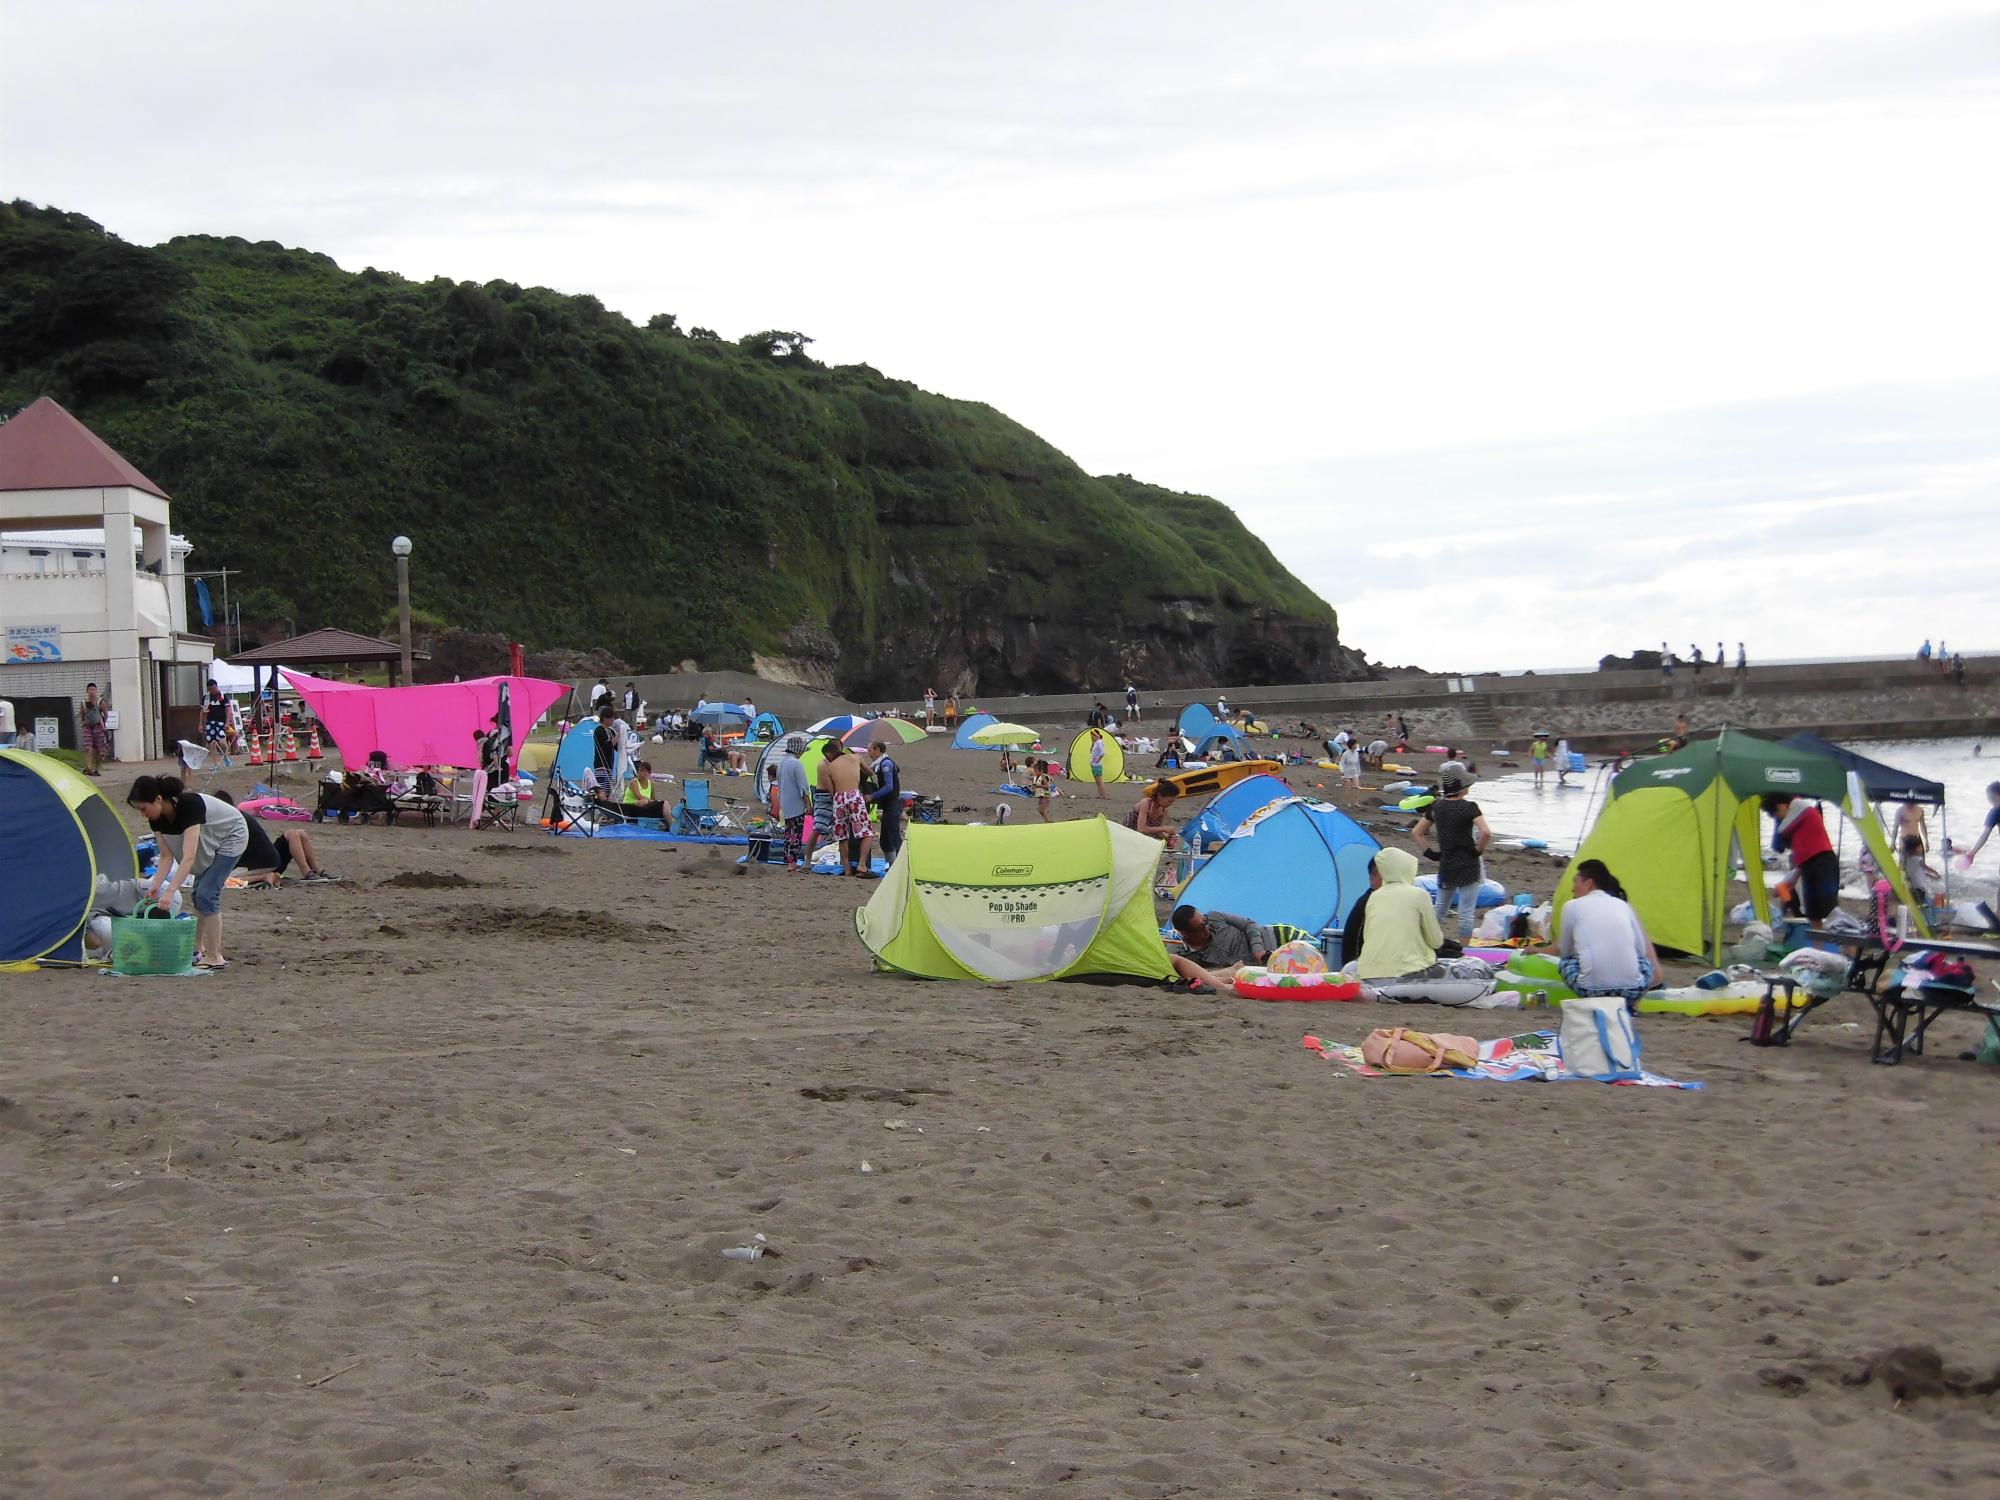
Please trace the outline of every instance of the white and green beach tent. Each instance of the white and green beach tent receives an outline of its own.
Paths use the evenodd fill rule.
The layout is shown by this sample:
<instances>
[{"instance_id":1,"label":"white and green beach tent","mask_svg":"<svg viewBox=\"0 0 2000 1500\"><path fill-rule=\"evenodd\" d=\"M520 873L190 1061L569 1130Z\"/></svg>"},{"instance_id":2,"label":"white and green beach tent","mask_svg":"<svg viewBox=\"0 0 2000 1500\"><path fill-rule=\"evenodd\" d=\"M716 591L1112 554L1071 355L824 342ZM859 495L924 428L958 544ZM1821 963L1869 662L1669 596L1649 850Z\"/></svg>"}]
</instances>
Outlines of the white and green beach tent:
<instances>
[{"instance_id":1,"label":"white and green beach tent","mask_svg":"<svg viewBox=\"0 0 2000 1500\"><path fill-rule=\"evenodd\" d=\"M1118 975L1166 980L1174 977L1156 923L1151 892L1163 845L1154 839L1098 818L1041 825L964 826L916 824L909 827L904 848L867 904L856 913L856 931L882 967L928 978L998 981L1034 981L1085 975Z\"/></svg>"}]
</instances>

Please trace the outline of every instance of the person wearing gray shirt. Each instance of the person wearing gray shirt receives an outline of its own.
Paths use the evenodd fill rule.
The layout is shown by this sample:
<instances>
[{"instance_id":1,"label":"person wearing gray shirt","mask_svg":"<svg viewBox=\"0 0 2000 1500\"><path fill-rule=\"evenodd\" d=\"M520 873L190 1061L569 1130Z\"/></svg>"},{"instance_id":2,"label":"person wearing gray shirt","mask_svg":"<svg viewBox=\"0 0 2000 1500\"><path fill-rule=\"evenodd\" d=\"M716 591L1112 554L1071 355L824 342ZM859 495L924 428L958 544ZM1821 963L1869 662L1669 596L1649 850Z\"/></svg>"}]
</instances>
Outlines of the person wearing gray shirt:
<instances>
[{"instance_id":1,"label":"person wearing gray shirt","mask_svg":"<svg viewBox=\"0 0 2000 1500\"><path fill-rule=\"evenodd\" d=\"M1185 957L1215 979L1231 979L1235 970L1245 965L1266 961L1274 945L1271 929L1244 917L1219 911L1203 912L1190 905L1181 905L1172 912L1172 924L1183 940Z\"/></svg>"},{"instance_id":2,"label":"person wearing gray shirt","mask_svg":"<svg viewBox=\"0 0 2000 1500\"><path fill-rule=\"evenodd\" d=\"M788 745L785 753L778 759L773 780L777 797L777 810L784 827L784 863L788 870L806 868L804 845L804 821L812 806L811 792L799 754L803 746L795 737Z\"/></svg>"}]
</instances>

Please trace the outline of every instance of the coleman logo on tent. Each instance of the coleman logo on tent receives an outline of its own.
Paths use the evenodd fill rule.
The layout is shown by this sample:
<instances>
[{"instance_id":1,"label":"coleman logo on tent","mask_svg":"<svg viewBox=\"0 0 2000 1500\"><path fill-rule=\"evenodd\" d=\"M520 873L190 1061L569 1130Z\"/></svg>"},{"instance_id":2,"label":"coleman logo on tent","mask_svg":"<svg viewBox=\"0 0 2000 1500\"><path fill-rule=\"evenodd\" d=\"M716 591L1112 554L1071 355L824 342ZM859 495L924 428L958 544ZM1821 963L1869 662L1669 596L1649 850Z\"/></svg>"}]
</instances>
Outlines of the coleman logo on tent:
<instances>
[{"instance_id":1,"label":"coleman logo on tent","mask_svg":"<svg viewBox=\"0 0 2000 1500\"><path fill-rule=\"evenodd\" d=\"M1034 868L1033 864L995 864L990 872L994 878L1026 878L1033 874Z\"/></svg>"},{"instance_id":2,"label":"coleman logo on tent","mask_svg":"<svg viewBox=\"0 0 2000 1500\"><path fill-rule=\"evenodd\" d=\"M1793 767L1772 767L1768 766L1764 768L1765 778L1770 782L1782 784L1798 784L1802 782L1802 771Z\"/></svg>"},{"instance_id":3,"label":"coleman logo on tent","mask_svg":"<svg viewBox=\"0 0 2000 1500\"><path fill-rule=\"evenodd\" d=\"M1658 769L1649 773L1657 780L1668 780L1692 774L1694 768L1685 766Z\"/></svg>"}]
</instances>

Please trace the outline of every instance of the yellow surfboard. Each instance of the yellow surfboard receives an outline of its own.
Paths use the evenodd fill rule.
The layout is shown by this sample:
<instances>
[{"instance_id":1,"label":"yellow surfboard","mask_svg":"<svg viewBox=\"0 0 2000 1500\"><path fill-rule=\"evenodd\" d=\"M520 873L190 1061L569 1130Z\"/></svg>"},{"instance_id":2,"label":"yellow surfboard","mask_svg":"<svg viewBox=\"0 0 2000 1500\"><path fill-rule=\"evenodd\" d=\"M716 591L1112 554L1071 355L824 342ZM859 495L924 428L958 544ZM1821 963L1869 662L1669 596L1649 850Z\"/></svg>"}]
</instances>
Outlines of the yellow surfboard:
<instances>
[{"instance_id":1,"label":"yellow surfboard","mask_svg":"<svg viewBox=\"0 0 2000 1500\"><path fill-rule=\"evenodd\" d=\"M1203 768L1161 773L1156 779L1178 789L1182 797L1211 795L1252 775L1265 774L1281 777L1285 769L1281 761L1257 760L1220 762Z\"/></svg>"}]
</instances>

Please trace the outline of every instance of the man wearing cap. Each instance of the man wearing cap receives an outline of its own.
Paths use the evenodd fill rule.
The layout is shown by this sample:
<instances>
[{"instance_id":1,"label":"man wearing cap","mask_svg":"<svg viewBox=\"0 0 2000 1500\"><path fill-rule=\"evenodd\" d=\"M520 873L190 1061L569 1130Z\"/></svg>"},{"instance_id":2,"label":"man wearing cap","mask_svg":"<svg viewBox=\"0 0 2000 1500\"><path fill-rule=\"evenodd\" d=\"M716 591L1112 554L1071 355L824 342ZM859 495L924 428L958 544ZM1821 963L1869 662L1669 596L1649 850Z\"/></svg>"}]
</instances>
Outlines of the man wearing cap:
<instances>
[{"instance_id":1,"label":"man wearing cap","mask_svg":"<svg viewBox=\"0 0 2000 1500\"><path fill-rule=\"evenodd\" d=\"M778 814L784 829L783 850L785 869L792 870L807 868L804 834L805 817L812 807L811 794L801 759L806 743L804 736L794 735L787 740L784 751L778 758L773 779Z\"/></svg>"},{"instance_id":2,"label":"man wearing cap","mask_svg":"<svg viewBox=\"0 0 2000 1500\"><path fill-rule=\"evenodd\" d=\"M1466 765L1449 760L1440 767L1440 798L1427 807L1412 832L1420 848L1435 834L1439 872L1435 909L1442 930L1455 903L1459 906L1459 942L1464 943L1471 939L1476 917L1478 889L1483 877L1482 857L1492 838L1479 805L1465 798L1471 781Z\"/></svg>"}]
</instances>

